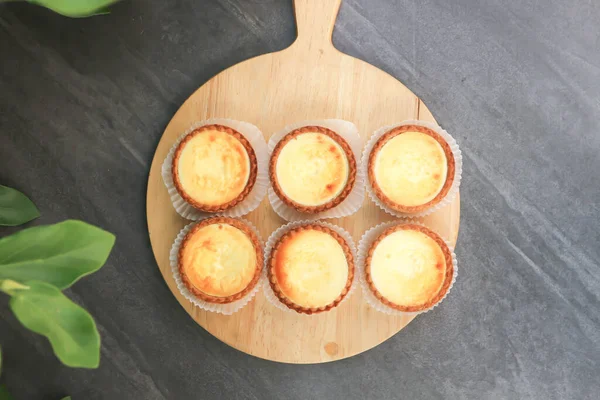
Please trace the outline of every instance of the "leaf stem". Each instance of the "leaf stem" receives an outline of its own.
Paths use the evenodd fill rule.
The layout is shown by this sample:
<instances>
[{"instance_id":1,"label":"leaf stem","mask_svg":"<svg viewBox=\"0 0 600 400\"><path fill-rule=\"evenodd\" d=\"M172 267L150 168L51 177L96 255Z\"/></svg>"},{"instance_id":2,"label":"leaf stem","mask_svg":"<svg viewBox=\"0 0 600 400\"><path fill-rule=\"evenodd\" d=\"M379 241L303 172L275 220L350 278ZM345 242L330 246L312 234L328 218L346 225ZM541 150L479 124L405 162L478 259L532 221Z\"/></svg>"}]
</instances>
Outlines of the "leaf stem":
<instances>
[{"instance_id":1,"label":"leaf stem","mask_svg":"<svg viewBox=\"0 0 600 400\"><path fill-rule=\"evenodd\" d=\"M16 294L16 291L23 290L28 290L29 286L24 285L12 280L4 279L6 280L0 280L0 291L12 296Z\"/></svg>"}]
</instances>

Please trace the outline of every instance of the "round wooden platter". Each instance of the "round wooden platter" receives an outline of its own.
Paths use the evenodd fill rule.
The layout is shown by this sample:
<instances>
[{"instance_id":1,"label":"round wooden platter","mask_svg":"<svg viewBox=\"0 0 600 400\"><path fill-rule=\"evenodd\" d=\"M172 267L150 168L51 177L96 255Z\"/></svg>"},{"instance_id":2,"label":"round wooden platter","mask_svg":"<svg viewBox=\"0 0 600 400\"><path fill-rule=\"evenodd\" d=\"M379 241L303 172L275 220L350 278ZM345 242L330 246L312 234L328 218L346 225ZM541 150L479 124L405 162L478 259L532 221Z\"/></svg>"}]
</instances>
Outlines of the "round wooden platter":
<instances>
[{"instance_id":1,"label":"round wooden platter","mask_svg":"<svg viewBox=\"0 0 600 400\"><path fill-rule=\"evenodd\" d=\"M261 291L244 309L230 316L206 312L194 306L179 293L171 273L168 253L179 230L188 222L175 212L161 177L161 165L178 136L188 129L193 122L218 117L250 122L261 129L267 141L271 134L294 122L311 119L339 118L355 123L365 140L376 128L409 119L435 121L428 109L412 92L390 75L364 62L341 53L333 47L331 36L341 0L296 0L294 4L299 38L288 48L279 52L260 56L243 62L220 73L197 90L179 109L167 127L157 148L150 171L147 195L147 209L148 227L152 246L158 265L170 289L191 317L206 330L225 343L248 354L275 361L291 363L317 363L337 360L352 356L378 345L399 331L411 321L413 317L392 317L373 310L364 300L360 289L337 309L321 315L306 317L279 310L268 303ZM357 244L364 231L377 224L394 219L381 210L366 196L363 207L353 216L328 221L348 229ZM455 244L458 232L460 205L458 196L452 204L422 220ZM276 215L265 197L259 208L245 217L257 226L265 241L273 231L286 222Z\"/></svg>"}]
</instances>

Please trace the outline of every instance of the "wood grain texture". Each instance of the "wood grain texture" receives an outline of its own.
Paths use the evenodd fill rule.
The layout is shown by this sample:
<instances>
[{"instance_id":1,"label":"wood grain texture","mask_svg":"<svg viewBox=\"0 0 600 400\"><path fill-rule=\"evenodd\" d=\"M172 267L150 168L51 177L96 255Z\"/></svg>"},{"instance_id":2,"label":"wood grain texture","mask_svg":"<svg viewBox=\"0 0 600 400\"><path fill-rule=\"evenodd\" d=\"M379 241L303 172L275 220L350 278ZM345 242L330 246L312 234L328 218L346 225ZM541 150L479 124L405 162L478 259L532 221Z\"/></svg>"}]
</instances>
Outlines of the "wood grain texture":
<instances>
[{"instance_id":1,"label":"wood grain texture","mask_svg":"<svg viewBox=\"0 0 600 400\"><path fill-rule=\"evenodd\" d=\"M169 259L170 247L179 230L188 222L177 215L172 206L160 173L162 163L177 137L196 121L217 117L231 118L251 122L260 128L266 137L290 123L307 119L340 118L354 122L365 139L378 127L408 119L434 120L426 106L407 88L388 74L364 62L341 53L332 46L331 35L341 0L296 0L294 4L298 29L298 38L290 47L282 51L253 58L223 71L197 90L179 109L167 127L156 151L149 176L147 199L148 226L152 245L158 265L170 289L193 319L220 340L240 350L258 357L287 363L318 363L346 358L376 346L399 331L411 321L411 317L392 317L376 312L367 305L359 289L349 300L331 312L309 318L281 311L269 304L261 293L246 307L232 316L209 313L195 307L178 292L171 274ZM357 244L363 233L372 226L392 219L367 198L362 209L353 216L330 221L348 229ZM453 204L425 218L425 222L455 243L459 224L459 198ZM246 217L258 227L264 239L285 222L275 214L265 198L259 208Z\"/></svg>"}]
</instances>

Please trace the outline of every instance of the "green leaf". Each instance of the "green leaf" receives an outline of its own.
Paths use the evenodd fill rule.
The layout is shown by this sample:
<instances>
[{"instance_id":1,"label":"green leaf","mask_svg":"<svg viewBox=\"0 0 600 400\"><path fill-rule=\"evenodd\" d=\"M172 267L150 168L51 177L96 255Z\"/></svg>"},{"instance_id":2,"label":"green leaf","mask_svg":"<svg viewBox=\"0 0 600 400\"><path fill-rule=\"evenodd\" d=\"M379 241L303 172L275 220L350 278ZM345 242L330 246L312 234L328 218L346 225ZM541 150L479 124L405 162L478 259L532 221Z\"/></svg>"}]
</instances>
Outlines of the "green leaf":
<instances>
[{"instance_id":1,"label":"green leaf","mask_svg":"<svg viewBox=\"0 0 600 400\"><path fill-rule=\"evenodd\" d=\"M62 400L71 400L71 396L67 396L61 399Z\"/></svg>"},{"instance_id":2,"label":"green leaf","mask_svg":"<svg viewBox=\"0 0 600 400\"><path fill-rule=\"evenodd\" d=\"M27 328L36 333L46 336L50 342L56 356L60 359L62 363L70 367L97 368L99 364L100 352L100 338L94 320L87 311L67 298L58 288L43 282L32 281L27 283L30 289L17 292L10 300L10 306L17 319Z\"/></svg>"},{"instance_id":3,"label":"green leaf","mask_svg":"<svg viewBox=\"0 0 600 400\"><path fill-rule=\"evenodd\" d=\"M102 14L107 14L107 7L115 3L120 0L27 0L31 3L45 7L65 16L72 17L84 17Z\"/></svg>"},{"instance_id":4,"label":"green leaf","mask_svg":"<svg viewBox=\"0 0 600 400\"><path fill-rule=\"evenodd\" d=\"M4 279L5 280L0 280L0 291L1 291L11 296L15 294L17 292L15 291L23 290L27 290L30 288L29 287L20 283L16 282L12 280Z\"/></svg>"},{"instance_id":5,"label":"green leaf","mask_svg":"<svg viewBox=\"0 0 600 400\"><path fill-rule=\"evenodd\" d=\"M19 191L2 185L0 185L0 225L7 226L16 226L30 221L40 216L40 214L37 208L29 198Z\"/></svg>"},{"instance_id":6,"label":"green leaf","mask_svg":"<svg viewBox=\"0 0 600 400\"><path fill-rule=\"evenodd\" d=\"M4 385L0 385L0 400L12 400L14 399L7 390L5 386Z\"/></svg>"},{"instance_id":7,"label":"green leaf","mask_svg":"<svg viewBox=\"0 0 600 400\"><path fill-rule=\"evenodd\" d=\"M0 239L0 279L9 279L22 283L31 280L43 281L63 289L70 286L80 278L96 271L104 264L114 244L115 239L114 235L101 229L80 221L68 220L58 224L29 228Z\"/></svg>"}]
</instances>

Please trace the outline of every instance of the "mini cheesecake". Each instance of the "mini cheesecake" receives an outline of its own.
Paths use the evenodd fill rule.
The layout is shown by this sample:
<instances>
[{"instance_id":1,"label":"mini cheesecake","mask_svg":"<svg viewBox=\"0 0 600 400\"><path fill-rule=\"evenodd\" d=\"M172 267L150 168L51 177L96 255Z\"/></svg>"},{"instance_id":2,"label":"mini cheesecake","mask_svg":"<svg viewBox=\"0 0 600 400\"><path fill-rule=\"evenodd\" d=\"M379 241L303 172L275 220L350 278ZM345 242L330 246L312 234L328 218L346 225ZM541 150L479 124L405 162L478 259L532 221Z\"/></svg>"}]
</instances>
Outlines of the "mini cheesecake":
<instances>
[{"instance_id":1,"label":"mini cheesecake","mask_svg":"<svg viewBox=\"0 0 600 400\"><path fill-rule=\"evenodd\" d=\"M307 126L288 133L276 146L271 156L270 167L270 178L275 193L285 204L301 212L310 213L317 213L333 208L342 202L350 193L354 185L356 174L356 163L354 155L348 143L336 133L326 128L314 126Z\"/></svg>"},{"instance_id":2,"label":"mini cheesecake","mask_svg":"<svg viewBox=\"0 0 600 400\"><path fill-rule=\"evenodd\" d=\"M365 271L366 281L369 288L382 303L397 310L408 312L417 312L426 310L441 301L449 289L454 271L451 252L445 242L434 232L422 226L414 224L395 225L385 230L370 246L366 260Z\"/></svg>"},{"instance_id":3,"label":"mini cheesecake","mask_svg":"<svg viewBox=\"0 0 600 400\"><path fill-rule=\"evenodd\" d=\"M394 210L405 213L414 213L422 211L438 203L448 194L455 177L455 160L449 145L437 132L425 127L414 125L405 125L393 129L381 136L370 153L368 163L368 174L370 183L374 193L386 206Z\"/></svg>"},{"instance_id":4,"label":"mini cheesecake","mask_svg":"<svg viewBox=\"0 0 600 400\"><path fill-rule=\"evenodd\" d=\"M197 297L205 301L213 303L229 303L240 299L250 292L256 285L259 279L263 263L263 251L259 240L254 232L246 223L232 218L220 217L213 217L201 221L190 230L183 240L178 253L178 263L180 275L185 286Z\"/></svg>"},{"instance_id":5,"label":"mini cheesecake","mask_svg":"<svg viewBox=\"0 0 600 400\"><path fill-rule=\"evenodd\" d=\"M345 240L332 229L316 224L307 224L295 228L286 233L278 240L274 246L267 264L269 281L274 293L283 304L299 313L312 314L330 310L338 305L347 294L352 284L354 273L354 261L349 247Z\"/></svg>"},{"instance_id":6,"label":"mini cheesecake","mask_svg":"<svg viewBox=\"0 0 600 400\"><path fill-rule=\"evenodd\" d=\"M217 125L207 125L194 130L181 141L175 152L172 165L172 171L174 184L178 192L184 200L198 210L205 212L220 212L231 208L238 204L246 198L252 189L256 181L257 171L257 162L255 152L246 138L240 133L228 127Z\"/></svg>"}]
</instances>

